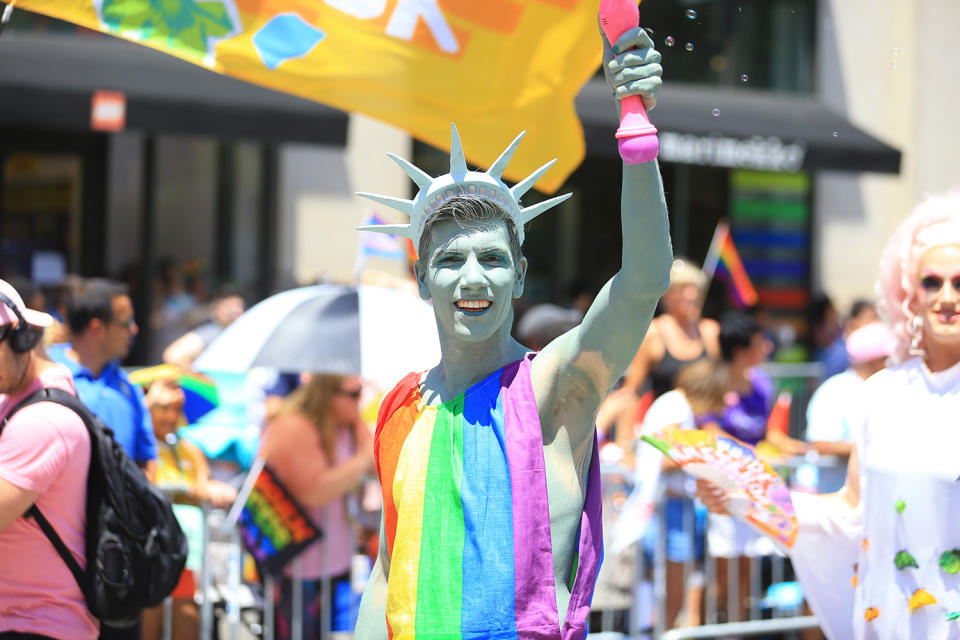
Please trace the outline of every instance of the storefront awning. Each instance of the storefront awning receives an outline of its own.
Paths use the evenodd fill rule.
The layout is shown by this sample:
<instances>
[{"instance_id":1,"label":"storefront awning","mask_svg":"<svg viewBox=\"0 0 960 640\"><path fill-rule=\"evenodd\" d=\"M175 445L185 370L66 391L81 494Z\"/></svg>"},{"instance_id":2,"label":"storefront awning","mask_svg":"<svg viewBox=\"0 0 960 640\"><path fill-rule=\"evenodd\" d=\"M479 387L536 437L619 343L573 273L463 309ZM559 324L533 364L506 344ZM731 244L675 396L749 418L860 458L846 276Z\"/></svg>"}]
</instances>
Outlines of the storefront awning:
<instances>
[{"instance_id":1,"label":"storefront awning","mask_svg":"<svg viewBox=\"0 0 960 640\"><path fill-rule=\"evenodd\" d=\"M346 137L347 114L327 106L224 76L145 47L107 36L6 31L0 41L0 127L74 131L91 130L91 100L95 91L118 91L126 97L126 129L154 133L172 133L270 141L344 145ZM787 171L824 169L899 173L900 152L862 131L812 97L751 90L667 83L660 92L660 105L650 115L660 132L661 160L694 164ZM617 146L610 141L618 123L605 82L593 78L576 99L590 155L615 155Z\"/></svg>"},{"instance_id":2,"label":"storefront awning","mask_svg":"<svg viewBox=\"0 0 960 640\"><path fill-rule=\"evenodd\" d=\"M829 169L836 170L899 173L900 152L859 129L813 97L752 90L665 83L659 95L658 105L649 116L660 132L661 160L700 165L785 171ZM610 141L618 124L607 84L597 77L588 83L577 98L577 109L584 126L589 155L615 155L617 147Z\"/></svg>"},{"instance_id":3,"label":"storefront awning","mask_svg":"<svg viewBox=\"0 0 960 640\"><path fill-rule=\"evenodd\" d=\"M107 36L80 34L21 33L6 31L0 41L0 128L27 128L47 130L84 131L91 130L91 101L95 91L116 91L126 95L126 129L154 133L172 133L267 141L343 145L346 139L347 114L318 103L274 91L227 77L144 47Z\"/></svg>"}]
</instances>

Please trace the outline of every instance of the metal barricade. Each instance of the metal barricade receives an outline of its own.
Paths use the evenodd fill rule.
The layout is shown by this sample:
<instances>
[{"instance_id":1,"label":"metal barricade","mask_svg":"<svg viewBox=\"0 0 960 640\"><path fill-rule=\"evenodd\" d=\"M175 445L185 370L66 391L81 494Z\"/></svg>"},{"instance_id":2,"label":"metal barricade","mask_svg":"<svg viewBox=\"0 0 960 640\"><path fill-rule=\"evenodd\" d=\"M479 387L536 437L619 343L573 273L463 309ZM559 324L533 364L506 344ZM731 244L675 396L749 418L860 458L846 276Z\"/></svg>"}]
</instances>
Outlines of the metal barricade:
<instances>
[{"instance_id":1,"label":"metal barricade","mask_svg":"<svg viewBox=\"0 0 960 640\"><path fill-rule=\"evenodd\" d=\"M789 391L792 397L789 423L790 427L789 435L802 440L806 429L806 412L810 398L820 382L823 374L823 365L818 362L780 363L768 362L759 367L772 379L777 392Z\"/></svg>"},{"instance_id":2,"label":"metal barricade","mask_svg":"<svg viewBox=\"0 0 960 640\"><path fill-rule=\"evenodd\" d=\"M793 580L792 569L787 558L776 553L751 556L748 572L743 578L748 591L740 593L741 580L738 556L726 558L727 570L723 586L718 581L718 558L712 555L707 541L703 560L696 560L691 552L683 561L683 580L680 589L683 599L682 613L686 613L689 605L689 584L695 571L703 572L703 615L700 626L671 628L673 621L666 620L667 608L668 576L666 503L662 500L657 507L657 533L652 556L648 557L641 540L629 552L636 555L630 577L633 587L625 622L618 617L621 612L604 609L604 598L595 599L595 613L590 638L669 639L744 636L775 632L787 632L817 627L816 618L804 614L803 602L784 603L770 602L763 596L772 585L790 584ZM696 533L692 501L684 505L683 533L689 542L688 548L693 550ZM604 561L617 564L620 559L609 553ZM726 595L724 607L719 591L725 586ZM598 593L606 587L598 584Z\"/></svg>"},{"instance_id":3,"label":"metal barricade","mask_svg":"<svg viewBox=\"0 0 960 640\"><path fill-rule=\"evenodd\" d=\"M718 558L714 557L707 542L702 567L691 552L683 559L682 588L685 609L688 604L687 586L695 572L702 571L704 586L701 626L670 628L675 621L666 620L668 583L666 500L661 500L656 507L658 529L652 555L648 557L642 542L635 544L630 552L635 554L631 577L633 585L626 622L616 625L617 614L603 609L610 603L595 599L594 614L589 637L593 639L616 638L673 640L791 633L818 627L816 617L805 614L804 601L775 602L773 597L765 597L771 585L794 585L792 566L787 558L771 551L751 557L748 572L741 581L739 561L736 557L728 559L725 584L719 585ZM789 391L792 397L789 426L791 436L802 439L806 429L806 408L820 380L822 368L818 363L772 364L763 366L778 391ZM843 461L830 457L818 457L814 454L807 458L800 457L778 465L778 469L794 487L798 469L811 466L819 468L843 465ZM683 533L691 551L695 548L695 518L692 501L687 501L683 511ZM622 484L625 471L611 466L603 479L604 483ZM603 561L628 566L608 553ZM725 587L726 603L722 608L720 589ZM598 594L608 587L598 583ZM604 509L612 508L605 500ZM742 584L747 589L740 594Z\"/></svg>"}]
</instances>

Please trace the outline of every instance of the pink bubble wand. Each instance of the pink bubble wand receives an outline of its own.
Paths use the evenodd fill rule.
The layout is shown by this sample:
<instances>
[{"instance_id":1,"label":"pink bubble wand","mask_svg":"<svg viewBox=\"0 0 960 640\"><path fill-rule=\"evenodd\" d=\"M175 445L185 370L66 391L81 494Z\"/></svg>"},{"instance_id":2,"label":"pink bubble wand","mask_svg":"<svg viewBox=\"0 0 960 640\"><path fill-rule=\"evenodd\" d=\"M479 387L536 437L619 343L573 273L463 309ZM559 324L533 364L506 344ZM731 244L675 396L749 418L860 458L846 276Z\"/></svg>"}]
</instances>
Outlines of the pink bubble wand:
<instances>
[{"instance_id":1,"label":"pink bubble wand","mask_svg":"<svg viewBox=\"0 0 960 640\"><path fill-rule=\"evenodd\" d=\"M653 160L658 156L659 146L656 128L650 123L640 96L632 95L621 98L621 120L616 135L620 157L628 164L637 164ZM626 31L639 25L639 11L635 0L600 0L599 17L602 28L608 41L611 45Z\"/></svg>"}]
</instances>

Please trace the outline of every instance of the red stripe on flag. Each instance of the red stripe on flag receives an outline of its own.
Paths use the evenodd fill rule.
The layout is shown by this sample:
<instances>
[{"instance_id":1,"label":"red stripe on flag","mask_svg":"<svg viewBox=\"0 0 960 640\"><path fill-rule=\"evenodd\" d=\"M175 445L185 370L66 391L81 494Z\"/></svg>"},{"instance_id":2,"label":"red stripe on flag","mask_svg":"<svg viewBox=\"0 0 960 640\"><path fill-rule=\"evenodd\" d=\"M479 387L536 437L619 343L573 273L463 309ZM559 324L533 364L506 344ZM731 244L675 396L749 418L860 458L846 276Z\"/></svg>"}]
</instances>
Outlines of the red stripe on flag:
<instances>
[{"instance_id":1,"label":"red stripe on flag","mask_svg":"<svg viewBox=\"0 0 960 640\"><path fill-rule=\"evenodd\" d=\"M759 292L759 298L763 306L772 308L791 309L804 309L807 307L809 300L808 292L802 288L761 288Z\"/></svg>"}]
</instances>

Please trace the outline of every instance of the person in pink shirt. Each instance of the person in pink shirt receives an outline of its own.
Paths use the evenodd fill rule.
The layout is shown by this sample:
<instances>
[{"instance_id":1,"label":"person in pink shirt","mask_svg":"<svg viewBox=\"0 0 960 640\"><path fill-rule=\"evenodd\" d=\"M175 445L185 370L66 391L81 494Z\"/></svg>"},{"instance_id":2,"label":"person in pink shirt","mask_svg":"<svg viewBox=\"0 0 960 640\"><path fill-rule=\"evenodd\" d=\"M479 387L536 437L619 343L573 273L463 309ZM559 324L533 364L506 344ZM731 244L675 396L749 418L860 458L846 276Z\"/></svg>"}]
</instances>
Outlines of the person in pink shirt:
<instances>
[{"instance_id":1,"label":"person in pink shirt","mask_svg":"<svg viewBox=\"0 0 960 640\"><path fill-rule=\"evenodd\" d=\"M69 370L46 359L37 345L43 327L52 325L53 317L26 307L17 291L8 283L0 279L0 452L0 625L0 638L52 638L64 640L84 640L98 638L99 624L89 611L73 575L33 519L22 517L34 503L49 520L79 564L85 567L85 508L91 445L87 429L79 416L66 407L46 402L34 404L5 419L19 402L42 387L55 387L75 393Z\"/></svg>"}]
</instances>

